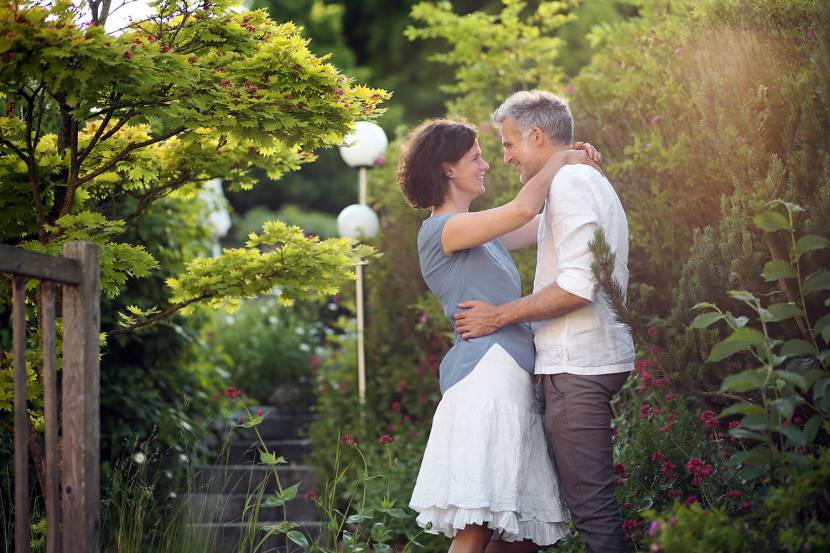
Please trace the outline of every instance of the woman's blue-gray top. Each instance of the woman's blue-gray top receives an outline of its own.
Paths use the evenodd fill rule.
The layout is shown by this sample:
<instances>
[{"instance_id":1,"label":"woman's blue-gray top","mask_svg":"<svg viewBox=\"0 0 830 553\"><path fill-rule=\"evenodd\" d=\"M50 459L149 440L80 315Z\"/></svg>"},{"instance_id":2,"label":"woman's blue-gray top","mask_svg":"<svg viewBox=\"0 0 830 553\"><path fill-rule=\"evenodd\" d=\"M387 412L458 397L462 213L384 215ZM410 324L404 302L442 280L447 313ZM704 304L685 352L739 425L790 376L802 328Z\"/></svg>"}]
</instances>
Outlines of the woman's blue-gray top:
<instances>
[{"instance_id":1,"label":"woman's blue-gray top","mask_svg":"<svg viewBox=\"0 0 830 553\"><path fill-rule=\"evenodd\" d=\"M442 394L452 386L469 374L491 345L498 342L528 373L533 374L535 353L533 335L529 325L524 323L506 326L489 335L477 338L462 340L456 330L453 315L461 310L457 304L470 300L480 300L493 304L502 304L521 298L520 276L511 256L499 239L447 256L441 246L441 236L445 223L455 212L432 217L424 221L418 234L418 246L421 271L426 284L441 302L446 316L452 324L455 336L455 343L440 364L440 389Z\"/></svg>"}]
</instances>

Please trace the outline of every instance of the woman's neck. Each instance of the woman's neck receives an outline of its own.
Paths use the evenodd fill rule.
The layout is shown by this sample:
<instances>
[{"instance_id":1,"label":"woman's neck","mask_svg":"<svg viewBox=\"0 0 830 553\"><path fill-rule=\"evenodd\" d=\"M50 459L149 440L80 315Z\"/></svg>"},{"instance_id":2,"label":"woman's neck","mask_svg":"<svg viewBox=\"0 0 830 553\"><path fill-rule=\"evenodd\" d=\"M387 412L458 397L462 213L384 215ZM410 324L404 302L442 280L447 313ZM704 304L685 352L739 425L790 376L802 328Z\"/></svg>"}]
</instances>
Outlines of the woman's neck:
<instances>
[{"instance_id":1,"label":"woman's neck","mask_svg":"<svg viewBox=\"0 0 830 553\"><path fill-rule=\"evenodd\" d=\"M439 206L432 208L432 216L440 215L448 213L464 213L468 212L471 201L461 199L449 198Z\"/></svg>"}]
</instances>

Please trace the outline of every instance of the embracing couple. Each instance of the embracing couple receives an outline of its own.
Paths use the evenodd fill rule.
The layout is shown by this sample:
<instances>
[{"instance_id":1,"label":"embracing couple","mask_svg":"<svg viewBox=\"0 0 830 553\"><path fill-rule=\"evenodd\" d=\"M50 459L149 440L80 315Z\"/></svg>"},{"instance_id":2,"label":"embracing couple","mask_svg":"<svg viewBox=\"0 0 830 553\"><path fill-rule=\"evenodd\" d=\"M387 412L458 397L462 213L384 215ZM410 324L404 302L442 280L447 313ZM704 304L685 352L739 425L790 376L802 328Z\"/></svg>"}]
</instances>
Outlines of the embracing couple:
<instances>
[{"instance_id":1,"label":"embracing couple","mask_svg":"<svg viewBox=\"0 0 830 553\"><path fill-rule=\"evenodd\" d=\"M431 209L431 216L423 222L417 239L422 276L454 326L456 341L440 365L441 398L409 506L419 513L418 525L453 539L450 553L523 553L542 549L569 535L568 510L590 553L625 551L621 515L616 499L612 452L611 401L633 368L634 352L631 336L615 319L592 275L589 245L597 229L602 228L616 258L613 275L624 288L627 283L628 228L625 213L611 185L596 166L600 156L590 144L573 144L573 119L566 102L544 91L521 91L509 97L493 114L493 123L500 128L505 162L515 167L524 186L510 202L490 210L469 212L470 203L485 192L485 176L490 165L482 158L475 127L461 121L439 120L424 123L409 136L401 157L398 178L405 197L413 207ZM519 274L508 251L536 244L538 248L533 294L522 298ZM537 391L546 405L540 414Z\"/></svg>"}]
</instances>

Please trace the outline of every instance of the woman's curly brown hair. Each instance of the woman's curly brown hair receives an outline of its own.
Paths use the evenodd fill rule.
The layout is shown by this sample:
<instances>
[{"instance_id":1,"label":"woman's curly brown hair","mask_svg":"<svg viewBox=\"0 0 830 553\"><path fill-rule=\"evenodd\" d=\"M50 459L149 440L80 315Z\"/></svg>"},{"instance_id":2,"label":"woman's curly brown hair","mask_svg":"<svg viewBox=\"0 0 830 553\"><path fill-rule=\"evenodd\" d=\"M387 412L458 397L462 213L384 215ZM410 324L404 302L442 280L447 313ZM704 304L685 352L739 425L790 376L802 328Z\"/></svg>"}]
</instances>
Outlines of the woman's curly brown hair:
<instances>
[{"instance_id":1,"label":"woman's curly brown hair","mask_svg":"<svg viewBox=\"0 0 830 553\"><path fill-rule=\"evenodd\" d=\"M443 163L456 163L474 144L479 132L474 126L464 121L443 119L424 122L411 132L403 145L398 168L397 179L408 204L416 208L424 208L437 207L445 201L449 182L443 167Z\"/></svg>"}]
</instances>

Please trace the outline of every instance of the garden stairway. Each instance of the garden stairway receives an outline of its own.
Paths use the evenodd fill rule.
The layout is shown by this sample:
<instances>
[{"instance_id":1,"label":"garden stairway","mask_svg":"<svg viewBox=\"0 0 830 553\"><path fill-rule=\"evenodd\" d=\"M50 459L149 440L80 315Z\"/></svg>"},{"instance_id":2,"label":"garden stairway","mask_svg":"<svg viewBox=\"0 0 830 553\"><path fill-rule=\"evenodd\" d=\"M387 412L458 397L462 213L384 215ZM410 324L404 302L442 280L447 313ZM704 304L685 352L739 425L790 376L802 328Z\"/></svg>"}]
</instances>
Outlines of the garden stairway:
<instances>
[{"instance_id":1,"label":"garden stairway","mask_svg":"<svg viewBox=\"0 0 830 553\"><path fill-rule=\"evenodd\" d=\"M222 450L215 454L211 463L198 467L189 502L195 526L201 536L207 536L214 545L211 553L237 553L236 546L249 525L242 520L246 501L265 477L270 476L263 500L276 492L276 485L269 471L273 469L262 464L259 459L259 444L253 429L244 430L236 429L228 445L216 447ZM301 481L297 495L283 507L261 507L258 518L259 525L284 522L283 509L287 520L299 524L298 530L313 538L320 534L319 515L313 501L307 497L308 492L317 490L318 474L314 468L305 464L310 453L310 443L304 436L313 417L306 415L283 415L272 412L274 407L262 406L266 416L257 428L270 451L286 459L287 464L279 465L277 469L282 487L287 488ZM264 547L258 550L263 553L284 549L286 538L275 536L268 539ZM255 544L266 534L260 529ZM244 520L250 520L250 511Z\"/></svg>"}]
</instances>

